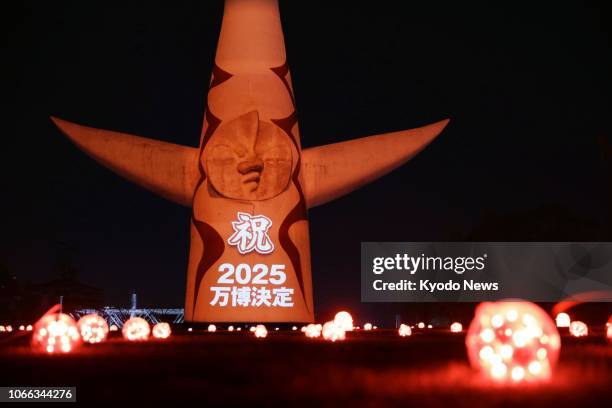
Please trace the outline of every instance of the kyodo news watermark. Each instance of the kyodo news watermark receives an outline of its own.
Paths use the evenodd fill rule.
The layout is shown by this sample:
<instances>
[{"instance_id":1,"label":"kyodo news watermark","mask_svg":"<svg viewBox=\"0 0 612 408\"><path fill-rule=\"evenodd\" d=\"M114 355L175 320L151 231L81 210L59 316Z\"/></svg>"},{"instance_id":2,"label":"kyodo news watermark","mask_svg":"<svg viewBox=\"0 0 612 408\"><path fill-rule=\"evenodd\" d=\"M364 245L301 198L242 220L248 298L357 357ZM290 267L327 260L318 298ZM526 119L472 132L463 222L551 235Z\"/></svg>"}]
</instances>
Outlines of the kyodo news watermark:
<instances>
[{"instance_id":1,"label":"kyodo news watermark","mask_svg":"<svg viewBox=\"0 0 612 408\"><path fill-rule=\"evenodd\" d=\"M555 302L575 295L593 291L609 294L601 300L612 301L612 242L460 242L438 243L364 242L361 248L361 297L363 302L390 302L481 301L517 298L538 302Z\"/></svg>"}]
</instances>

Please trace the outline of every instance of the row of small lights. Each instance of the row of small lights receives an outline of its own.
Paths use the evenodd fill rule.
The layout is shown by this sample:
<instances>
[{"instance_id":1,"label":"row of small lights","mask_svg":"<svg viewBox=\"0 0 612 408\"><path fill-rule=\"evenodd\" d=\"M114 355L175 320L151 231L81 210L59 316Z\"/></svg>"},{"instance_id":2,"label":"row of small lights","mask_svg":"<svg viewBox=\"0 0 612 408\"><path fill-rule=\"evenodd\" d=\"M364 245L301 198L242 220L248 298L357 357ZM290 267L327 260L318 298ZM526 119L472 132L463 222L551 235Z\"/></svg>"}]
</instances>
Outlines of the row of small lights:
<instances>
[{"instance_id":1,"label":"row of small lights","mask_svg":"<svg viewBox=\"0 0 612 408\"><path fill-rule=\"evenodd\" d=\"M549 378L558 357L561 344L558 328L566 328L573 337L588 337L588 327L584 322L571 320L567 313L559 313L554 321L538 306L529 302L487 302L479 304L466 336L466 344L471 364L492 380L507 382L541 381ZM69 353L82 342L93 344L105 341L109 332L118 330L116 325L109 326L102 316L95 314L84 315L77 323L69 314L53 313L44 316L34 325L19 325L19 331L33 331L32 342L34 348L50 353ZM307 338L320 338L333 342L346 340L346 332L361 329L354 326L352 316L346 310L335 314L334 320L321 324L309 324L300 328ZM127 341L147 341L151 335L157 339L167 339L171 334L170 324L164 322L155 324L152 329L147 321L139 317L132 317L125 322L121 333ZM412 336L412 329L434 328L430 323L427 327L423 321L414 326L401 323L397 334L402 337ZM262 323L248 328L256 338L266 338L269 331ZM450 333L463 333L461 322L455 322L450 325ZM612 341L612 316L607 324L607 338ZM0 332L13 332L12 326L0 325ZM362 328L366 331L375 330L377 326L367 323ZM212 323L206 330L212 333L217 331L217 327ZM228 326L228 332L241 331L241 327ZM298 326L293 326L291 330L296 331Z\"/></svg>"}]
</instances>

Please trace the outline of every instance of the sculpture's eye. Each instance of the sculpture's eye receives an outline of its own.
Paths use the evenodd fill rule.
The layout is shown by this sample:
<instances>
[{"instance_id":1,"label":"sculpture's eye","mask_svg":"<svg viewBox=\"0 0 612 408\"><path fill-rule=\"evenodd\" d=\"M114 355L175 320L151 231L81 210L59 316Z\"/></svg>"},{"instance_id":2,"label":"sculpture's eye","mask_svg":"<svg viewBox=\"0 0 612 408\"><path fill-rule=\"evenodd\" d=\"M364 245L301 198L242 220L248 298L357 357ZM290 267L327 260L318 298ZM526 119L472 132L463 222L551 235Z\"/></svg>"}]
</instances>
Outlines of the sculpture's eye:
<instances>
[{"instance_id":1,"label":"sculpture's eye","mask_svg":"<svg viewBox=\"0 0 612 408\"><path fill-rule=\"evenodd\" d=\"M264 162L266 167L272 168L276 168L285 166L290 165L291 161L291 153L286 146L278 146L267 150L261 153Z\"/></svg>"},{"instance_id":2,"label":"sculpture's eye","mask_svg":"<svg viewBox=\"0 0 612 408\"><path fill-rule=\"evenodd\" d=\"M232 165L236 160L236 154L229 146L225 145L217 145L213 150L211 157L212 163L216 166L221 166L226 167L224 166Z\"/></svg>"}]
</instances>

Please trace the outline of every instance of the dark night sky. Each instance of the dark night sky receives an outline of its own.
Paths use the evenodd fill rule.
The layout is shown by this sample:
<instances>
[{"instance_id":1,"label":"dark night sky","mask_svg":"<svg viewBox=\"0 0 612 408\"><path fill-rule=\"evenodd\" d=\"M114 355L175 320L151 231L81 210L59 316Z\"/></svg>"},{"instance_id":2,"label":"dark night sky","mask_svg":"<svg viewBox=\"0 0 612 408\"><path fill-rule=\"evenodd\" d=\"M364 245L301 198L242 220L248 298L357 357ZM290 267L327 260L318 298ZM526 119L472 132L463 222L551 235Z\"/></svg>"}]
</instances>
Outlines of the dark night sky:
<instances>
[{"instance_id":1,"label":"dark night sky","mask_svg":"<svg viewBox=\"0 0 612 408\"><path fill-rule=\"evenodd\" d=\"M597 138L611 139L610 125L612 54L610 50L609 18L599 6L572 2L549 5L470 6L460 2L451 8L435 2L292 2L281 2L284 31L297 102L303 146L309 147L382 132L420 126L450 116L451 124L435 142L411 162L386 177L339 200L310 211L315 299L319 316L325 316L342 304L366 317L387 318L408 305L368 305L359 303L359 254L361 241L424 241L465 239L566 240L610 239L610 174ZM22 280L43 281L51 279L59 241L78 242L79 254L75 259L81 281L104 289L108 302L127 305L130 288L136 289L144 305L182 306L188 250L190 210L166 201L118 177L81 153L47 120L50 114L75 122L193 146L198 144L208 83L221 21L222 2L130 2L117 6L102 2L25 2L3 12L2 61L7 71L2 89L5 111L0 182L2 187L0 235L0 261ZM543 231L538 222L551 224Z\"/></svg>"}]
</instances>

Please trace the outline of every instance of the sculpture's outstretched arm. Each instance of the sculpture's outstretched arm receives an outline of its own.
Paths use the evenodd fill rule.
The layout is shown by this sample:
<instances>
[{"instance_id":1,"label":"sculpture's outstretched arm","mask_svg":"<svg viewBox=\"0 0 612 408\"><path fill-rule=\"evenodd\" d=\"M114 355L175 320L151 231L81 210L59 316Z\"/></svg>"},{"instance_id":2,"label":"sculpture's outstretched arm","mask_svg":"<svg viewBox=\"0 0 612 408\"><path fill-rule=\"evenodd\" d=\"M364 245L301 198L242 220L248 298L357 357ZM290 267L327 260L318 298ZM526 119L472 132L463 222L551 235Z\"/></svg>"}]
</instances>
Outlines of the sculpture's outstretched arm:
<instances>
[{"instance_id":1,"label":"sculpture's outstretched arm","mask_svg":"<svg viewBox=\"0 0 612 408\"><path fill-rule=\"evenodd\" d=\"M412 158L427 146L444 128L448 124L448 119L426 126L410 130L400 131L360 138L353 140L305 149L302 153L302 166L305 199L309 208L326 203L350 192L388 173Z\"/></svg>"},{"instance_id":2,"label":"sculpture's outstretched arm","mask_svg":"<svg viewBox=\"0 0 612 408\"><path fill-rule=\"evenodd\" d=\"M63 133L83 151L97 161L123 177L172 201L190 207L197 179L198 149L117 132L82 126L53 117L50 117Z\"/></svg>"}]
</instances>

